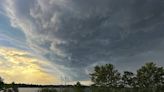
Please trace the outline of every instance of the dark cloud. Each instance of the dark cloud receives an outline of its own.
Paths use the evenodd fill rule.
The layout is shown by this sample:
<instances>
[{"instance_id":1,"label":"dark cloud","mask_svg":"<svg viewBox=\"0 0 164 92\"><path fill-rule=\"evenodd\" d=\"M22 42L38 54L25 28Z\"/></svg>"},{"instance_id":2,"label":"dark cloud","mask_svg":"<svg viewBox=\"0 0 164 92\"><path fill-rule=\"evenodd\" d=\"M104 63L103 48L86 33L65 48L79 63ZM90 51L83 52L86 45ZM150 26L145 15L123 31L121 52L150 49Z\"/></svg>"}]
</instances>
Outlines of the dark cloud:
<instances>
[{"instance_id":1,"label":"dark cloud","mask_svg":"<svg viewBox=\"0 0 164 92\"><path fill-rule=\"evenodd\" d=\"M164 20L164 2L161 0L126 0L122 1L118 0L90 0L86 1L82 0L74 0L70 1L62 0L48 0L47 2L38 0L32 6L28 7L30 9L22 9L30 12L30 18L27 16L31 20L33 27L34 25L32 36L30 33L26 32L30 41L32 48L36 49L39 48L48 51L40 54L49 60L57 64L62 65L67 68L64 71L73 72L74 79L83 79L87 78L85 70L96 63L100 63L102 62L109 63L113 63L117 65L122 69L129 66L120 66L118 65L127 64L127 63L132 66L131 68L135 67L136 62L143 63L151 57L155 55L151 53L149 57L144 55L151 51L157 53L156 49L161 48L163 45L164 33L163 28ZM134 63L129 63L131 59L132 60L137 58L142 58L137 60L131 61ZM20 15L25 16L24 13L23 15L20 11Z\"/></svg>"}]
</instances>

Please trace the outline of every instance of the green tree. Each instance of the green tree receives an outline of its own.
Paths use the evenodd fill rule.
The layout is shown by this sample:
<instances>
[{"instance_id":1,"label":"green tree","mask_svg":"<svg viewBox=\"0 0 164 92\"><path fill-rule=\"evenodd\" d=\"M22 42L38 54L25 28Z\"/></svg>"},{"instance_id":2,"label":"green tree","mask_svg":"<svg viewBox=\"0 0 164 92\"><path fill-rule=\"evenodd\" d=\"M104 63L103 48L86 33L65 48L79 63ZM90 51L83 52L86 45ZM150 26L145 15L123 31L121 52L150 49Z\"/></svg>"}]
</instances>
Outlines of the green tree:
<instances>
[{"instance_id":1,"label":"green tree","mask_svg":"<svg viewBox=\"0 0 164 92\"><path fill-rule=\"evenodd\" d=\"M124 71L124 73L122 77L123 85L125 87L136 87L137 81L137 79L135 75L134 74L134 73L128 71Z\"/></svg>"},{"instance_id":2,"label":"green tree","mask_svg":"<svg viewBox=\"0 0 164 92\"><path fill-rule=\"evenodd\" d=\"M151 62L149 63L147 63L138 70L137 71L137 79L139 87L147 88L158 87L162 86L164 81L164 71L163 67L159 67L155 64Z\"/></svg>"},{"instance_id":3,"label":"green tree","mask_svg":"<svg viewBox=\"0 0 164 92\"><path fill-rule=\"evenodd\" d=\"M91 79L95 84L97 86L112 87L117 87L121 77L120 78L120 73L115 68L112 64L105 64L107 65L97 66L94 68L94 72L90 74L91 78Z\"/></svg>"},{"instance_id":4,"label":"green tree","mask_svg":"<svg viewBox=\"0 0 164 92\"><path fill-rule=\"evenodd\" d=\"M0 90L4 88L4 85L3 78L0 77Z\"/></svg>"}]
</instances>

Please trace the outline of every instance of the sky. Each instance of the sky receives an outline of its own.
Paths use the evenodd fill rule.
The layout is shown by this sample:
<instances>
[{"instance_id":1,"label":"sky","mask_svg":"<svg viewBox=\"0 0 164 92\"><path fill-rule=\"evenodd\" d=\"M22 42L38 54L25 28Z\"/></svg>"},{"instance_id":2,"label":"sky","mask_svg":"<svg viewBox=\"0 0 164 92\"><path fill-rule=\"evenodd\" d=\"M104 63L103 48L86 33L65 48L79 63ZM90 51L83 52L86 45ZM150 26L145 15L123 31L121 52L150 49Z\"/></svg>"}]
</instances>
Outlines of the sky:
<instances>
[{"instance_id":1,"label":"sky","mask_svg":"<svg viewBox=\"0 0 164 92\"><path fill-rule=\"evenodd\" d=\"M90 80L89 73L93 72L94 66L99 65L107 64L109 63L114 65L121 72L127 70L134 72L147 62L154 62L160 66L164 66L164 25L164 0L0 0L0 68L0 76L5 79L3 80L9 83L13 81L17 83L49 84L62 84L63 82L72 83L80 81L84 84L91 84Z\"/></svg>"}]
</instances>

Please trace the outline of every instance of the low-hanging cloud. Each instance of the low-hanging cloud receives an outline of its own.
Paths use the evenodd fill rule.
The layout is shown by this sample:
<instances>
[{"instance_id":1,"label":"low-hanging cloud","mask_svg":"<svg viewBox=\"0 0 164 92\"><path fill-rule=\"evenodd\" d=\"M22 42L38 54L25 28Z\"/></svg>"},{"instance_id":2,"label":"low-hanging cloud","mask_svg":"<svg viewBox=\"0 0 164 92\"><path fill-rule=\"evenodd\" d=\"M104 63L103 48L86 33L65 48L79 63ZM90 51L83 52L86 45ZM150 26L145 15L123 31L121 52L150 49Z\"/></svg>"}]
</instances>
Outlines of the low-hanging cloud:
<instances>
[{"instance_id":1,"label":"low-hanging cloud","mask_svg":"<svg viewBox=\"0 0 164 92\"><path fill-rule=\"evenodd\" d=\"M42 57L54 63L59 70L70 76L74 80L82 80L88 77L86 73L87 69L96 63L96 64L103 63L113 63L117 65L122 63L126 64L133 61L128 61L133 59L142 57L144 59L137 59L142 63L151 58L152 59L153 54L149 54L150 52L157 53L164 53L159 51L155 49L162 49L164 36L163 26L164 22L164 8L162 0L126 0L122 1L118 0L90 0L86 1L82 0L30 0L6 0L4 4L3 4L7 14L10 19L12 26L20 28L26 35L27 42L31 48L36 53ZM137 65L136 64L134 59L134 64L130 63L129 65L133 66ZM162 58L158 57L159 62L161 62ZM120 66L120 70L122 67L126 69L125 66ZM145 54L151 55L146 57Z\"/></svg>"}]
</instances>

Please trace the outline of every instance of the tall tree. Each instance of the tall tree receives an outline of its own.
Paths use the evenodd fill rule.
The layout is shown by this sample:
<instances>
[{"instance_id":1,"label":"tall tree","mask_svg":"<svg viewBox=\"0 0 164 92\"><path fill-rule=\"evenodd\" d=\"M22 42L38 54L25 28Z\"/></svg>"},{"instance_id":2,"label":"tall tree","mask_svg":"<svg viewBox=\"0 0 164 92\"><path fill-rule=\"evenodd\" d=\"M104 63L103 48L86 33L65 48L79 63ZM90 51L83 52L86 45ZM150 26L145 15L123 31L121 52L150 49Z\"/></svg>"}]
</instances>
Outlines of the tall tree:
<instances>
[{"instance_id":1,"label":"tall tree","mask_svg":"<svg viewBox=\"0 0 164 92\"><path fill-rule=\"evenodd\" d=\"M164 71L163 67L159 67L155 64L151 62L152 63L147 63L138 70L137 71L137 79L139 87L144 87L148 88L153 87L158 87L163 85L164 79Z\"/></svg>"},{"instance_id":2,"label":"tall tree","mask_svg":"<svg viewBox=\"0 0 164 92\"><path fill-rule=\"evenodd\" d=\"M115 68L112 64L105 64L107 65L97 66L94 68L94 72L90 74L91 78L91 79L95 84L97 86L112 87L117 87L121 77L120 78L120 73Z\"/></svg>"}]
</instances>

